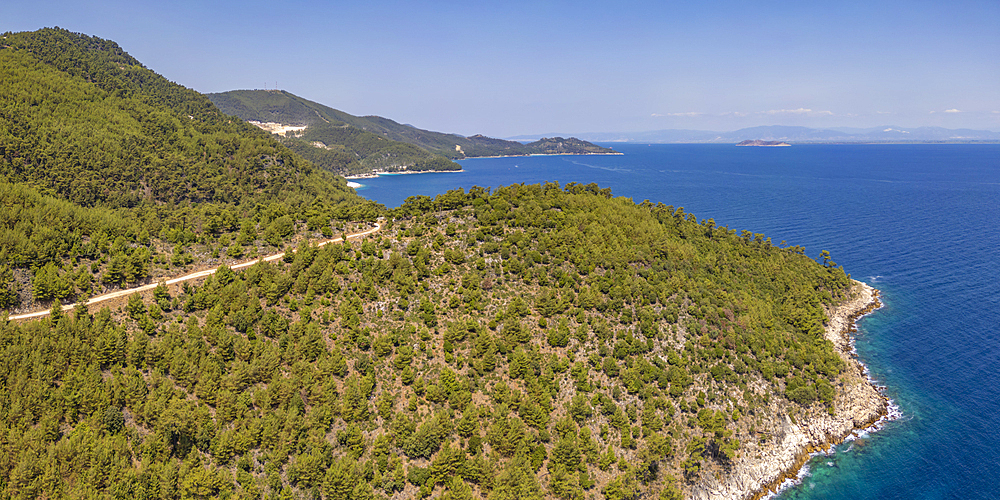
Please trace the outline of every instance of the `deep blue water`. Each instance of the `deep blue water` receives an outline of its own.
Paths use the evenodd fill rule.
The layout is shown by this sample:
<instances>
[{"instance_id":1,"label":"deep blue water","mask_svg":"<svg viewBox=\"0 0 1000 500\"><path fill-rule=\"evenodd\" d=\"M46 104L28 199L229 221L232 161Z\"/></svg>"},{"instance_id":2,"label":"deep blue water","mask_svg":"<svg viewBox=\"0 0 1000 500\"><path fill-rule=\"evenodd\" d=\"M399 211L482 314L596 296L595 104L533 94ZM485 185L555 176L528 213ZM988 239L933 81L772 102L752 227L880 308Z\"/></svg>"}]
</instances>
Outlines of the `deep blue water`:
<instances>
[{"instance_id":1,"label":"deep blue water","mask_svg":"<svg viewBox=\"0 0 1000 500\"><path fill-rule=\"evenodd\" d=\"M359 193L393 208L414 193L432 195L458 187L493 186L546 181L597 183L621 196L685 207L685 211L735 229L767 234L774 241L803 246L814 259L825 249L854 277L881 289L886 307L861 321L857 344L859 355L898 406L902 416L860 442L844 443L832 455L813 458L801 484L782 493L781 499L907 499L1000 498L1000 145L799 145L781 148L740 148L728 145L613 145L625 156L565 156L463 160L464 173L390 176L367 180Z\"/></svg>"}]
</instances>

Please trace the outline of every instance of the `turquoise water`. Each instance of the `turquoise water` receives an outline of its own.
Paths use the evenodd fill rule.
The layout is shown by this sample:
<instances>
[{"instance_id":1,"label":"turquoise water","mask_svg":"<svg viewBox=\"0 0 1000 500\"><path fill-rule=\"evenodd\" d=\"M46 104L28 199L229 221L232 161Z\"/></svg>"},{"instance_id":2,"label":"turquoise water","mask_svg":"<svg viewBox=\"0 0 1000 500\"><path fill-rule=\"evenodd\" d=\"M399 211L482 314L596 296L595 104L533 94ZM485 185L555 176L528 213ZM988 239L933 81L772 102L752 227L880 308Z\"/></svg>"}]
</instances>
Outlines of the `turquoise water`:
<instances>
[{"instance_id":1,"label":"turquoise water","mask_svg":"<svg viewBox=\"0 0 1000 500\"><path fill-rule=\"evenodd\" d=\"M414 194L434 195L456 187L493 186L547 181L597 183L622 196L679 206L701 218L714 218L717 224L766 234L773 241L804 246L815 259L824 248L853 276L882 290L886 307L861 320L857 343L858 353L899 409L900 417L858 441L843 443L830 455L815 456L799 484L782 492L781 499L903 499L1000 498L1000 177L1000 145L799 145L782 148L742 148L726 145L612 145L625 156L564 156L462 160L465 172L384 177L360 181L367 185L358 193L392 207Z\"/></svg>"}]
</instances>

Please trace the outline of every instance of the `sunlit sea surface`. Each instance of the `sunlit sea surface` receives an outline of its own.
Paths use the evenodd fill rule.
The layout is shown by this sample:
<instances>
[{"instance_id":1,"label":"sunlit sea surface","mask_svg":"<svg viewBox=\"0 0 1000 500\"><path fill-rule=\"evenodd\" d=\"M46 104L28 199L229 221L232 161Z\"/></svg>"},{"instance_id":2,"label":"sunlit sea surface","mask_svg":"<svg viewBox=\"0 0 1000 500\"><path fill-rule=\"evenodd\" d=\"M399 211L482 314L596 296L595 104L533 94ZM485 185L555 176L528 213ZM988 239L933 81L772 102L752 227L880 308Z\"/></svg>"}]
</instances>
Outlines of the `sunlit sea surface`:
<instances>
[{"instance_id":1,"label":"sunlit sea surface","mask_svg":"<svg viewBox=\"0 0 1000 500\"><path fill-rule=\"evenodd\" d=\"M465 172L388 176L363 180L359 194L394 208L410 195L433 195L457 188L483 187L548 181L590 183L612 188L614 195L684 207L685 211L734 229L766 234L772 241L805 246L807 255L817 258L825 248L852 276L881 289L886 307L862 320L857 340L858 354L900 410L900 416L877 431L837 447L832 454L813 457L799 483L781 492L780 499L929 499L1000 498L1000 145L795 145L791 147L737 147L730 145L612 145L624 156L547 156L462 160Z\"/></svg>"}]
</instances>

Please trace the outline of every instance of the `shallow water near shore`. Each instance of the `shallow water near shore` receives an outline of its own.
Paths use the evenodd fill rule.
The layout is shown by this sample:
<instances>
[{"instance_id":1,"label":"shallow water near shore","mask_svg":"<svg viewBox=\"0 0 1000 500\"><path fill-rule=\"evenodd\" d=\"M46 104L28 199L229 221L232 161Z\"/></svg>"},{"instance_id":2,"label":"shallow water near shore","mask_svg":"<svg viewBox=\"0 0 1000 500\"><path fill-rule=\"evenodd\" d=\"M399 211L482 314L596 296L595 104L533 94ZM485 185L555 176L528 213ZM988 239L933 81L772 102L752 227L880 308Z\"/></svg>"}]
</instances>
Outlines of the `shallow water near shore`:
<instances>
[{"instance_id":1,"label":"shallow water near shore","mask_svg":"<svg viewBox=\"0 0 1000 500\"><path fill-rule=\"evenodd\" d=\"M802 245L813 259L824 249L855 278L880 289L885 307L860 320L856 341L858 355L901 412L899 418L811 460L800 482L777 496L786 499L883 499L996 498L1000 489L1000 464L995 455L1000 443L1000 321L1000 145L798 145L782 148L741 148L728 145L613 145L623 156L559 156L462 160L464 173L399 176L364 179L359 194L393 207L415 194L434 195L451 189L550 181L590 183L612 188L614 195L684 207L685 211L737 230L763 233L776 244Z\"/></svg>"}]
</instances>

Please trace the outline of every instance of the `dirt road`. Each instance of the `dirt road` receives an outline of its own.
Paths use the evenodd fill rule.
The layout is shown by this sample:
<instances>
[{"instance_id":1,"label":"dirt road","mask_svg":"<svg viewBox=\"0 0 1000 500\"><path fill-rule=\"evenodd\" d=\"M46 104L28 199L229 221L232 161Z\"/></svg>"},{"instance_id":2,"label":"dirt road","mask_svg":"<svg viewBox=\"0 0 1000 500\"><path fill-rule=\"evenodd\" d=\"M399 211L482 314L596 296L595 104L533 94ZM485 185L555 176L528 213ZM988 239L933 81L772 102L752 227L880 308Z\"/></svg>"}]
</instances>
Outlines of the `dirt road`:
<instances>
[{"instance_id":1,"label":"dirt road","mask_svg":"<svg viewBox=\"0 0 1000 500\"><path fill-rule=\"evenodd\" d=\"M83 304L87 306L127 296L136 293L151 290L158 286L160 282L138 286L132 288L111 292L90 298ZM187 281L206 277L215 273L217 268L195 272L163 281L167 286ZM231 266L231 270L240 270L251 266L260 261L269 262L282 258L285 253L284 251L261 258L250 260ZM10 316L8 320L21 320L41 317L49 314L51 310L44 310ZM374 228L364 231L347 235L348 239L370 235L381 230L381 223L376 223ZM320 242L317 246L321 246L342 241L343 237L339 237ZM63 311L73 310L79 303L74 303L61 306Z\"/></svg>"}]
</instances>

